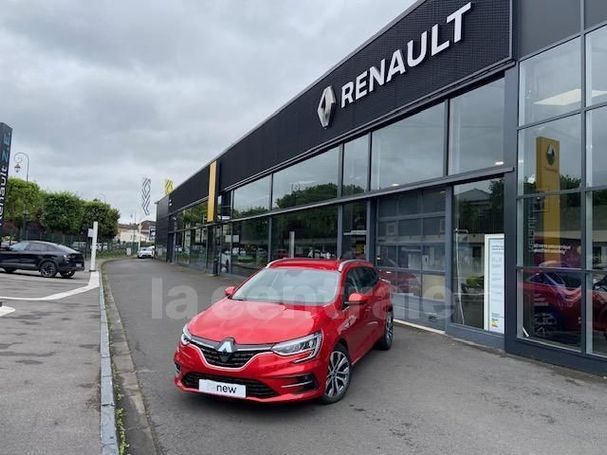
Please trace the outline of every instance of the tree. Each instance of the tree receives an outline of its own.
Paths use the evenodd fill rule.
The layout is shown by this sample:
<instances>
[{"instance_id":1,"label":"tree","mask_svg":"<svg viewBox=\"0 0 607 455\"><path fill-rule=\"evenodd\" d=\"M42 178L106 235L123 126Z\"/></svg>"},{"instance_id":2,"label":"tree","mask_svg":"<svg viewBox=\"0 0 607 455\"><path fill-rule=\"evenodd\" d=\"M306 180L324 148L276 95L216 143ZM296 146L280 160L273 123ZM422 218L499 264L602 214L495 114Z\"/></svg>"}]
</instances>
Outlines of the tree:
<instances>
[{"instance_id":1,"label":"tree","mask_svg":"<svg viewBox=\"0 0 607 455\"><path fill-rule=\"evenodd\" d=\"M37 221L39 220L43 197L43 193L35 182L27 182L21 179L13 177L9 177L8 181L6 202L5 209L5 220L12 222L16 225L22 224L24 214L27 212L29 221Z\"/></svg>"},{"instance_id":2,"label":"tree","mask_svg":"<svg viewBox=\"0 0 607 455\"><path fill-rule=\"evenodd\" d=\"M118 222L120 215L119 211L113 208L108 204L96 199L92 201L82 201L82 214L80 228L80 232L87 232L87 229L92 227L94 221L98 221L99 225L99 229L98 234L99 238L104 238L109 239L115 237L118 232Z\"/></svg>"},{"instance_id":3,"label":"tree","mask_svg":"<svg viewBox=\"0 0 607 455\"><path fill-rule=\"evenodd\" d=\"M60 192L56 193L46 193L43 198L41 222L48 231L55 232L60 232L64 234L78 234L82 225L83 201L75 194L68 192Z\"/></svg>"}]
</instances>

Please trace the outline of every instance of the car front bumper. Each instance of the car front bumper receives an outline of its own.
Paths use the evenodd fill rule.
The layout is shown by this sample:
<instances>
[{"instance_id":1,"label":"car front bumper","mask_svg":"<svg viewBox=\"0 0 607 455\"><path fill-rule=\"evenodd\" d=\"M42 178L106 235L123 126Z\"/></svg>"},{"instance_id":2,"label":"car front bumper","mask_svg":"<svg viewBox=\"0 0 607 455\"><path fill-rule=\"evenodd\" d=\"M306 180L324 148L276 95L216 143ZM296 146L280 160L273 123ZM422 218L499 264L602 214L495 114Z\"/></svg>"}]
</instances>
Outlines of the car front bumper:
<instances>
[{"instance_id":1,"label":"car front bumper","mask_svg":"<svg viewBox=\"0 0 607 455\"><path fill-rule=\"evenodd\" d=\"M199 380L204 379L225 383L245 385L247 389L246 398L227 397L267 403L301 401L315 399L324 394L327 364L319 354L315 359L299 363L293 363L293 358L279 356L271 352L260 353L251 358L245 365L239 368L230 368L214 366L209 363L200 349L192 344L184 345L179 342L174 358L177 370L174 380L176 386L181 390L187 392L202 393L198 387Z\"/></svg>"}]
</instances>

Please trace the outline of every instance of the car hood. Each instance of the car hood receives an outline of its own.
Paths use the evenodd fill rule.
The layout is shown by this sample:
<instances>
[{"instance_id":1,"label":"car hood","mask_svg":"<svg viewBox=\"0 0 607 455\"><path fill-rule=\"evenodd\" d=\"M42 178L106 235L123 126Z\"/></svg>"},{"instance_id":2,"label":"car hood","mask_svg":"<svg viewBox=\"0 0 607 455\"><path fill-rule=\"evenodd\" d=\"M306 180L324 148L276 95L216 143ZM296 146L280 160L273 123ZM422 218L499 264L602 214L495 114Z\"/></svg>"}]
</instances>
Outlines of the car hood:
<instances>
[{"instance_id":1,"label":"car hood","mask_svg":"<svg viewBox=\"0 0 607 455\"><path fill-rule=\"evenodd\" d=\"M265 302L237 301L225 298L219 301L192 319L187 327L192 335L211 340L220 341L226 338L233 338L237 344L270 344L305 336L316 331L320 324L320 320L325 311L325 307L317 307L279 304Z\"/></svg>"}]
</instances>

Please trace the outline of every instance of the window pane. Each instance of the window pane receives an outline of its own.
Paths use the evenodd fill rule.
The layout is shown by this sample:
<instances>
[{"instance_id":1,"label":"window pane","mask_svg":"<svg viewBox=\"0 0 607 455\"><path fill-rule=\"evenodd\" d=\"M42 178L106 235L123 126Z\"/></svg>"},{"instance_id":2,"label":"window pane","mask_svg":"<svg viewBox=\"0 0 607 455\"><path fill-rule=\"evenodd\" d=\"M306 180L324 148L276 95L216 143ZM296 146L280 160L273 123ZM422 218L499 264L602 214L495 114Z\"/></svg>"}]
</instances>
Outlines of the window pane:
<instances>
[{"instance_id":1,"label":"window pane","mask_svg":"<svg viewBox=\"0 0 607 455\"><path fill-rule=\"evenodd\" d=\"M272 247L272 259L278 259L291 256L292 251L294 257L325 258L335 258L337 251L337 207L325 207L321 208L280 215L273 218L272 229L273 242Z\"/></svg>"},{"instance_id":2,"label":"window pane","mask_svg":"<svg viewBox=\"0 0 607 455\"><path fill-rule=\"evenodd\" d=\"M450 119L450 174L503 165L503 141L505 85L504 80L502 79L462 95L451 100Z\"/></svg>"},{"instance_id":3,"label":"window pane","mask_svg":"<svg viewBox=\"0 0 607 455\"><path fill-rule=\"evenodd\" d=\"M343 231L342 257L345 259L366 259L366 254L367 250L366 245L367 223L367 205L365 201L344 205L343 212L344 216L343 223Z\"/></svg>"},{"instance_id":4,"label":"window pane","mask_svg":"<svg viewBox=\"0 0 607 455\"><path fill-rule=\"evenodd\" d=\"M544 270L540 271L524 271L518 276L523 278L519 286L522 296L522 316L523 326L521 336L525 338L535 338L546 342L565 345L575 348L580 348L581 332L581 306L582 298L581 275L569 272Z\"/></svg>"},{"instance_id":5,"label":"window pane","mask_svg":"<svg viewBox=\"0 0 607 455\"><path fill-rule=\"evenodd\" d=\"M345 144L344 149L343 180L342 195L350 195L365 192L367 188L369 152L368 147L368 140L369 136L367 135Z\"/></svg>"},{"instance_id":6,"label":"window pane","mask_svg":"<svg viewBox=\"0 0 607 455\"><path fill-rule=\"evenodd\" d=\"M485 300L484 295L485 251L485 237L489 234L503 234L503 179L499 179L456 186L454 190L454 224L455 230L453 238L454 264L454 310L452 318L453 322L483 329L485 328Z\"/></svg>"},{"instance_id":7,"label":"window pane","mask_svg":"<svg viewBox=\"0 0 607 455\"><path fill-rule=\"evenodd\" d=\"M538 192L550 192L578 188L581 182L581 132L580 117L577 115L520 131L519 139L519 192L529 193Z\"/></svg>"},{"instance_id":8,"label":"window pane","mask_svg":"<svg viewBox=\"0 0 607 455\"><path fill-rule=\"evenodd\" d=\"M262 213L267 212L269 208L270 188L270 176L268 176L239 188L234 190L233 203L233 218L249 216Z\"/></svg>"},{"instance_id":9,"label":"window pane","mask_svg":"<svg viewBox=\"0 0 607 455\"><path fill-rule=\"evenodd\" d=\"M417 245L399 246L399 254L398 267L417 270L422 270L421 255L421 247Z\"/></svg>"},{"instance_id":10,"label":"window pane","mask_svg":"<svg viewBox=\"0 0 607 455\"><path fill-rule=\"evenodd\" d=\"M426 213L444 212L446 199L444 190L439 190L437 191L425 191L422 196L423 202L423 212Z\"/></svg>"},{"instance_id":11,"label":"window pane","mask_svg":"<svg viewBox=\"0 0 607 455\"><path fill-rule=\"evenodd\" d=\"M443 244L439 245L434 245L424 246L422 259L423 263L422 270L433 271L444 271L445 265L445 248Z\"/></svg>"},{"instance_id":12,"label":"window pane","mask_svg":"<svg viewBox=\"0 0 607 455\"><path fill-rule=\"evenodd\" d=\"M596 270L607 270L607 190L592 192L592 268Z\"/></svg>"},{"instance_id":13,"label":"window pane","mask_svg":"<svg viewBox=\"0 0 607 455\"><path fill-rule=\"evenodd\" d=\"M379 189L442 176L444 159L443 147L444 123L444 106L440 104L413 116L383 128L372 133L372 178L371 185L372 189Z\"/></svg>"},{"instance_id":14,"label":"window pane","mask_svg":"<svg viewBox=\"0 0 607 455\"><path fill-rule=\"evenodd\" d=\"M581 264L580 194L567 194L563 195L539 196L520 201L524 204L522 225L523 237L523 264L530 266L570 268L579 268Z\"/></svg>"},{"instance_id":15,"label":"window pane","mask_svg":"<svg viewBox=\"0 0 607 455\"><path fill-rule=\"evenodd\" d=\"M593 339L592 344L594 353L603 355L607 355L607 275L602 273L593 275L592 296L592 329Z\"/></svg>"},{"instance_id":16,"label":"window pane","mask_svg":"<svg viewBox=\"0 0 607 455\"><path fill-rule=\"evenodd\" d=\"M604 127L607 125L607 108L601 108L587 112L587 130L587 176L588 186L592 186L607 185L607 128Z\"/></svg>"},{"instance_id":17,"label":"window pane","mask_svg":"<svg viewBox=\"0 0 607 455\"><path fill-rule=\"evenodd\" d=\"M581 108L581 66L580 43L579 39L575 39L524 61L520 65L521 73L520 84L519 121L521 125L542 120Z\"/></svg>"},{"instance_id":18,"label":"window pane","mask_svg":"<svg viewBox=\"0 0 607 455\"><path fill-rule=\"evenodd\" d=\"M273 207L278 209L331 199L337 196L339 149L335 148L327 152L287 168L274 174L273 189Z\"/></svg>"},{"instance_id":19,"label":"window pane","mask_svg":"<svg viewBox=\"0 0 607 455\"><path fill-rule=\"evenodd\" d=\"M231 265L232 273L246 276L250 275L268 263L268 218L259 218L233 224L232 242L231 253L222 255L222 266L229 270Z\"/></svg>"},{"instance_id":20,"label":"window pane","mask_svg":"<svg viewBox=\"0 0 607 455\"><path fill-rule=\"evenodd\" d=\"M604 27L591 33L587 37L587 46L586 50L587 60L587 93L586 97L588 105L607 101L607 27Z\"/></svg>"}]
</instances>

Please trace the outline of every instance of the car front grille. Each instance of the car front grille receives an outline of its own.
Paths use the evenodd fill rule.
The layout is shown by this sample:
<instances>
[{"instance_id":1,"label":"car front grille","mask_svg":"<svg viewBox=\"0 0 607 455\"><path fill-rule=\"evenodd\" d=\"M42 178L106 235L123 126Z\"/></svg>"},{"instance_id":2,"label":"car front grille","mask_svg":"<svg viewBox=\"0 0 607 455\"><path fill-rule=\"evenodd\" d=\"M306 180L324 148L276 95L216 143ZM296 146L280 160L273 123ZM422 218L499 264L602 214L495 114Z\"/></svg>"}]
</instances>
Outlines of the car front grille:
<instances>
[{"instance_id":1,"label":"car front grille","mask_svg":"<svg viewBox=\"0 0 607 455\"><path fill-rule=\"evenodd\" d=\"M199 347L208 363L214 366L230 368L239 368L243 366L254 356L263 351L238 351L233 353L223 362L219 353L213 348L200 345L196 345Z\"/></svg>"},{"instance_id":2,"label":"car front grille","mask_svg":"<svg viewBox=\"0 0 607 455\"><path fill-rule=\"evenodd\" d=\"M237 384L246 386L246 397L263 398L270 398L278 395L275 391L265 384L256 380L220 376L194 373L188 373L182 378L182 382L187 388L198 389L199 380L204 379L231 384Z\"/></svg>"}]
</instances>

